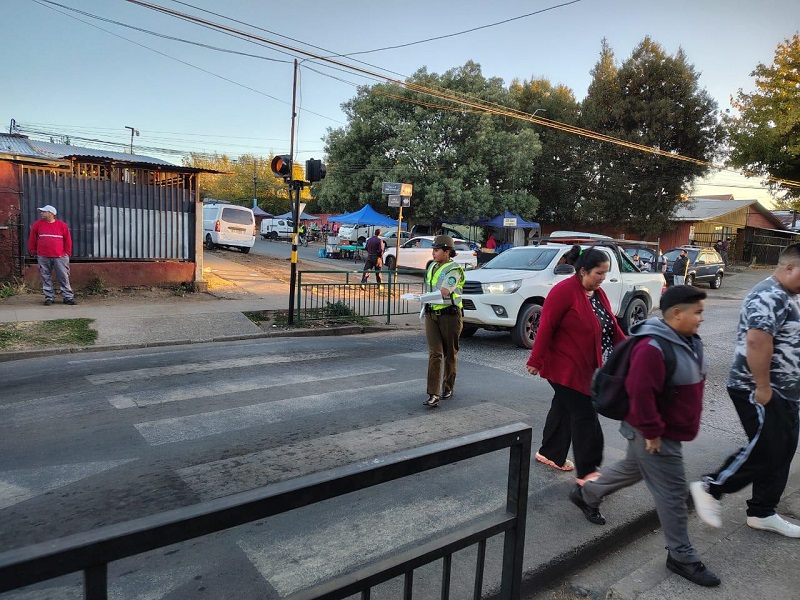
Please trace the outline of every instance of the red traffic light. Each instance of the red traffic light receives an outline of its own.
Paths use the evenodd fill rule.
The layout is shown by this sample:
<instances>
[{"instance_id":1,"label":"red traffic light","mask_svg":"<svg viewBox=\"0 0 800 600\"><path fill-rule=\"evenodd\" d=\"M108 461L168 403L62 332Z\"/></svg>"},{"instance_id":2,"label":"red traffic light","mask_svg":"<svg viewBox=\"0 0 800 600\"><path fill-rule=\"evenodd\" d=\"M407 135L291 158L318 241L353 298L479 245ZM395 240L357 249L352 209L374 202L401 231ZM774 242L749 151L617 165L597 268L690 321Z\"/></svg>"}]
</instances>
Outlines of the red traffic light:
<instances>
[{"instance_id":1,"label":"red traffic light","mask_svg":"<svg viewBox=\"0 0 800 600\"><path fill-rule=\"evenodd\" d=\"M271 162L271 169L276 177L285 177L283 178L291 177L292 163L290 155L275 155Z\"/></svg>"}]
</instances>

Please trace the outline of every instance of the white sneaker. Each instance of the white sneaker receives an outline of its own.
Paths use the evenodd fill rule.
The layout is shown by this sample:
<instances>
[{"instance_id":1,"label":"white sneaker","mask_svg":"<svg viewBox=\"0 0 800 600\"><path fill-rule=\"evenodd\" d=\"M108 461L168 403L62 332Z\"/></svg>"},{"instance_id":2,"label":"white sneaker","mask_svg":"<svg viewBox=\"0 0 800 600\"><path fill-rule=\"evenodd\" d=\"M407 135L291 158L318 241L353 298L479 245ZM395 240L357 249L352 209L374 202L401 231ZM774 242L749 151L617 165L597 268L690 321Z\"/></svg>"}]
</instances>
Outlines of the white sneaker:
<instances>
[{"instance_id":1,"label":"white sneaker","mask_svg":"<svg viewBox=\"0 0 800 600\"><path fill-rule=\"evenodd\" d=\"M792 538L800 538L800 526L786 520L777 514L762 518L747 516L747 525L754 529L774 532Z\"/></svg>"},{"instance_id":2,"label":"white sneaker","mask_svg":"<svg viewBox=\"0 0 800 600\"><path fill-rule=\"evenodd\" d=\"M720 502L704 489L703 482L699 481L690 483L689 489L693 499L696 512L699 518L704 522L712 527L719 528L722 526L721 512L721 506Z\"/></svg>"}]
</instances>

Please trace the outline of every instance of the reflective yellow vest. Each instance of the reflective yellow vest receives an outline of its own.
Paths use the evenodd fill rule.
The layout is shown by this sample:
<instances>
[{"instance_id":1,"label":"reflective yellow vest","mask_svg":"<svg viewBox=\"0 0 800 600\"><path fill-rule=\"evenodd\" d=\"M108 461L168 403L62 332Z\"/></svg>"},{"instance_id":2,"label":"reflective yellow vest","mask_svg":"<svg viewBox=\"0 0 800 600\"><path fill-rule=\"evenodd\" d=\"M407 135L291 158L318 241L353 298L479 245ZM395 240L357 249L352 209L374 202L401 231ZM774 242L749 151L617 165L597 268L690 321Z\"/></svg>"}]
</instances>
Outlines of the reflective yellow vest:
<instances>
[{"instance_id":1,"label":"reflective yellow vest","mask_svg":"<svg viewBox=\"0 0 800 600\"><path fill-rule=\"evenodd\" d=\"M462 302L463 286L465 279L465 274L463 268L452 260L441 265L433 261L428 269L425 281L428 291L434 291L439 289L446 284L448 288L455 284L456 286L451 293L448 304L430 304L431 309L438 310L451 306L455 306L462 307Z\"/></svg>"}]
</instances>

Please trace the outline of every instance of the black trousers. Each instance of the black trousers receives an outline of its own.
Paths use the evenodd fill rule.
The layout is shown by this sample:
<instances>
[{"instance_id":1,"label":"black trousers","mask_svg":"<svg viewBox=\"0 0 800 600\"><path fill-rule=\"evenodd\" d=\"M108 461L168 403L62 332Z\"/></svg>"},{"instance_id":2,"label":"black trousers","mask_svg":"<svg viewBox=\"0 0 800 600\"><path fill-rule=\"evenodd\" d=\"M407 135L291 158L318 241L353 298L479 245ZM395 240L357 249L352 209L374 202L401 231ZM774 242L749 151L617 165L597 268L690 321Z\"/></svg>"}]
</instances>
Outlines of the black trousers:
<instances>
[{"instance_id":1,"label":"black trousers","mask_svg":"<svg viewBox=\"0 0 800 600\"><path fill-rule=\"evenodd\" d=\"M570 388L549 381L555 392L546 420L543 433L543 441L539 453L561 466L566 460L570 445L572 443L577 478L582 478L591 473L597 471L603 457L604 441L603 432L590 397Z\"/></svg>"},{"instance_id":2,"label":"black trousers","mask_svg":"<svg viewBox=\"0 0 800 600\"><path fill-rule=\"evenodd\" d=\"M382 282L380 271L381 271L381 257L378 255L368 255L365 261L363 270L361 283L367 283L369 275L368 270L374 268L377 282L380 285Z\"/></svg>"},{"instance_id":3,"label":"black trousers","mask_svg":"<svg viewBox=\"0 0 800 600\"><path fill-rule=\"evenodd\" d=\"M798 407L775 392L771 401L764 406L750 401L751 391L727 388L749 440L748 444L727 458L723 465L716 473L707 475L705 479L709 486L709 492L717 498L726 493L733 493L752 483L752 497L748 502L747 516L763 518L773 515L784 491L787 482L791 464L798 445Z\"/></svg>"}]
</instances>

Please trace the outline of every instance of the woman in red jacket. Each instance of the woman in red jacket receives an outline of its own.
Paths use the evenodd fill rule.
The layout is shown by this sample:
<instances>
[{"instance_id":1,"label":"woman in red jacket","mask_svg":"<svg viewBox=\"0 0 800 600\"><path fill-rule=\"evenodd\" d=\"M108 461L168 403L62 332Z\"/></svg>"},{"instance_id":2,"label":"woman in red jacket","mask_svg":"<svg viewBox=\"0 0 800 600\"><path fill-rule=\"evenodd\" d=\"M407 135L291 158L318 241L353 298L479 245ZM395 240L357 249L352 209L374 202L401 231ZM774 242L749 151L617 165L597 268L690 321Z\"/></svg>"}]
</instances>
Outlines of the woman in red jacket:
<instances>
[{"instance_id":1,"label":"woman in red jacket","mask_svg":"<svg viewBox=\"0 0 800 600\"><path fill-rule=\"evenodd\" d=\"M597 469L602 462L604 443L603 433L590 397L590 384L595 369L603 363L614 347L626 338L617 322L605 292L600 288L610 268L610 257L603 250L592 248L583 252L575 266L576 274L554 286L545 301L527 368L532 375L539 375L547 380L555 392L544 428L542 445L535 455L536 460L555 468L566 471L576 468L576 480L579 485L598 476ZM575 465L566 458L572 442Z\"/></svg>"}]
</instances>

